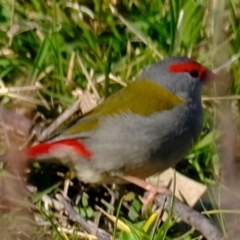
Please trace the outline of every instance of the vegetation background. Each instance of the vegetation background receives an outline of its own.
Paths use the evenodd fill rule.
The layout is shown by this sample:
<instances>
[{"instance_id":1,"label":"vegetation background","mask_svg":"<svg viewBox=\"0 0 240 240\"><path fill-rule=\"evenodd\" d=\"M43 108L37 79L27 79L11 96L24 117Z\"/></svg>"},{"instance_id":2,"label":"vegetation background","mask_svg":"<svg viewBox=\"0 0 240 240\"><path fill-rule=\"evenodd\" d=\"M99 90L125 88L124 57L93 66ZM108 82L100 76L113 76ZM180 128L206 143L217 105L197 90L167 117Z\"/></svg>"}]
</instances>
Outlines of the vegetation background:
<instances>
[{"instance_id":1,"label":"vegetation background","mask_svg":"<svg viewBox=\"0 0 240 240\"><path fill-rule=\"evenodd\" d=\"M240 0L129 0L92 0L81 1L51 0L0 0L0 105L6 108L13 109L30 118L48 125L77 99L83 95L83 91L87 89L91 95L90 102L97 103L123 87L134 78L137 73L151 64L167 56L184 55L195 59L219 74L219 81L205 92L203 104L205 110L204 129L197 145L177 168L181 173L207 185L215 185L219 180L219 160L224 169L223 176L227 179L231 174L231 183L237 181L238 165L234 165L238 155L238 127L240 80L239 56L240 30ZM42 177L46 165L35 165L31 175L31 183L38 186L38 191L32 194L31 201L35 206L35 212L40 212L39 217L49 224L28 232L25 239L39 239L35 236L49 236L49 239L78 239L79 227L68 220L59 220L56 209L52 207L46 211L42 195L53 197L63 186L63 177L56 176L56 171L66 171L54 166L48 167L47 176ZM123 219L132 232L128 234L114 228L115 224L110 225L107 221L101 219L99 224L120 239L199 239L200 234L191 229L188 233L181 228L175 227L173 217L156 230L149 218L153 215L142 216L140 212L141 203L131 190L130 201L125 203L125 210L117 211L113 210L109 211ZM109 210L109 204L104 196L106 189L97 187L97 190L87 186L82 187L82 200L76 202L76 191L79 187L75 181L69 194L74 197L74 206L83 216L96 220L100 216L91 200L91 196L100 195L102 205ZM15 234L6 218L12 223L14 218L9 215L0 220L1 229L6 235L6 239L12 239ZM71 227L72 233L59 230L59 226ZM220 225L224 232L226 224L221 220ZM146 231L145 224L151 222ZM216 132L217 127L221 137Z\"/></svg>"}]
</instances>

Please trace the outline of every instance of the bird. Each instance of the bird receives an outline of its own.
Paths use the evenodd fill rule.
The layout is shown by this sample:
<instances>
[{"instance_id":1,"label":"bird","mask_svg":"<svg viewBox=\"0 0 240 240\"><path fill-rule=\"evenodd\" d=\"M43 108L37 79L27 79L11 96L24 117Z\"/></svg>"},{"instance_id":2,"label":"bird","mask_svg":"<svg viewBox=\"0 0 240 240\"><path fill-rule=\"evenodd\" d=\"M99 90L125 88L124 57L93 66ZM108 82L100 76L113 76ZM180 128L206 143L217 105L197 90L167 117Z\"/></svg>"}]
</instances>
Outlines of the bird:
<instances>
[{"instance_id":1,"label":"bird","mask_svg":"<svg viewBox=\"0 0 240 240\"><path fill-rule=\"evenodd\" d=\"M144 179L154 174L162 172L168 168L174 166L182 160L197 140L202 130L203 114L201 103L202 86L211 81L215 76L211 71L194 60L187 57L176 56L166 58L154 64L140 73L128 86L113 94L93 110L81 118L74 124L65 129L61 133L45 142L41 142L24 150L25 155L30 159L42 160L55 159L68 167L76 173L76 177L82 182L96 184L126 183L125 176L131 176L135 178Z\"/></svg>"}]
</instances>

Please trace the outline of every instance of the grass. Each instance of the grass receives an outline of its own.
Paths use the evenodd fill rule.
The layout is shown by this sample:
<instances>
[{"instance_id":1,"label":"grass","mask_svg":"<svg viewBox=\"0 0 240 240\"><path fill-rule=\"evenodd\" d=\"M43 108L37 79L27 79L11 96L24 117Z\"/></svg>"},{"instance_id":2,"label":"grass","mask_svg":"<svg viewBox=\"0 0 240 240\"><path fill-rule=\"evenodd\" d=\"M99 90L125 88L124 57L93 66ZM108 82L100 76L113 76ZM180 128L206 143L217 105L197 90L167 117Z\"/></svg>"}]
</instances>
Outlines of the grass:
<instances>
[{"instance_id":1,"label":"grass","mask_svg":"<svg viewBox=\"0 0 240 240\"><path fill-rule=\"evenodd\" d=\"M239 13L240 0L220 1L216 7L216 1L210 0L159 0L147 1L143 0L125 1L96 0L92 1L62 1L52 0L46 1L0 0L0 96L1 106L13 109L17 109L31 118L48 125L77 99L85 89L90 91L94 100L98 102L125 86L139 71L162 58L175 55L185 55L193 58L212 69L224 66L220 73L227 78L220 79L218 86L207 89L204 95L238 95L240 91L239 44L240 40ZM218 165L219 155L215 150L216 145L214 128L219 120L216 111L216 106L228 105L230 101L224 100L219 103L214 101L204 101L205 117L203 131L197 145L177 168L182 173L205 184L214 184L218 175ZM126 209L120 213L119 217L126 219L128 227L132 230L132 234L116 230L116 236L120 239L170 239L174 237L181 236L184 232L172 228L174 221L171 217L157 231L152 223L147 230L143 227L150 218L151 213L144 218L140 213L141 205L135 194L130 200L123 203ZM84 191L89 192L83 200L77 200L76 191L78 183L74 182L69 194L75 197L75 207L82 214L93 219L99 216L90 197L100 194L101 207L109 208L108 203L111 199L108 192L103 188L84 187ZM37 179L42 178L45 166L35 166L35 171L32 175L32 181L37 184L41 195L46 192L52 196L58 191L53 185L64 178L55 175L56 168L52 167L48 168L49 175L44 183L39 183ZM63 234L57 230L58 220L51 211L51 225L43 228L54 239L77 239L75 234ZM43 202L36 194L33 202L38 208L43 209ZM194 239L200 234L192 231L182 239ZM230 102L235 104L234 113L238 120L238 100L234 100ZM107 221L100 219L100 225L107 228ZM31 86L32 90L24 91L23 86ZM50 216L45 213L42 217ZM107 192L107 199L103 196ZM110 214L116 213L113 209Z\"/></svg>"}]
</instances>

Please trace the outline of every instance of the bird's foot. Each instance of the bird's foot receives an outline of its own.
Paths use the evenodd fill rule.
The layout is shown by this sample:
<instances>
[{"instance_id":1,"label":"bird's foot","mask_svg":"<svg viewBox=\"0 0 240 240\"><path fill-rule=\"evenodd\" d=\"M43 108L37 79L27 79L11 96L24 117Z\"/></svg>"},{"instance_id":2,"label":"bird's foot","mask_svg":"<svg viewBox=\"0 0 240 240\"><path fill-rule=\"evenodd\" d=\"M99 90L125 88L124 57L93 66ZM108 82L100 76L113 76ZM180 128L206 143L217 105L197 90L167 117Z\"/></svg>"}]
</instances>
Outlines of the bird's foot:
<instances>
[{"instance_id":1,"label":"bird's foot","mask_svg":"<svg viewBox=\"0 0 240 240\"><path fill-rule=\"evenodd\" d=\"M149 183L142 179L132 176L118 176L120 177L126 181L130 183L132 183L144 189L149 193L147 197L146 198L142 198L141 200L143 204L143 206L142 211L145 212L150 204L152 203L154 199L157 194L167 194L167 195L171 194L171 191L165 187L153 185L154 184Z\"/></svg>"}]
</instances>

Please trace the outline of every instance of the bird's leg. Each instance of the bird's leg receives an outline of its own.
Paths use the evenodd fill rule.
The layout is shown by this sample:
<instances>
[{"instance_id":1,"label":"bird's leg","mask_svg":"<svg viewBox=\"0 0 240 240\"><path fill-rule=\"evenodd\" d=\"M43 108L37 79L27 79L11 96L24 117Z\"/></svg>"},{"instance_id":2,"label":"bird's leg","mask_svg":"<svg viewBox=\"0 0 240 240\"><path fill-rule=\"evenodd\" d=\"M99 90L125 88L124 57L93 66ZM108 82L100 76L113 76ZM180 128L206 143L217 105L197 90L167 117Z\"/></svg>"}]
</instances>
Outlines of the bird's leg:
<instances>
[{"instance_id":1,"label":"bird's leg","mask_svg":"<svg viewBox=\"0 0 240 240\"><path fill-rule=\"evenodd\" d=\"M165 187L159 186L154 185L150 183L148 183L144 180L133 176L118 176L128 182L136 185L144 189L149 193L146 199L141 199L141 200L143 204L143 212L146 211L149 204L153 202L154 199L157 194L171 194L171 191Z\"/></svg>"}]
</instances>

